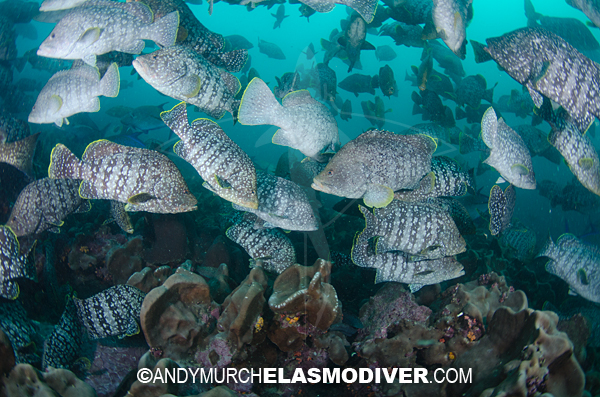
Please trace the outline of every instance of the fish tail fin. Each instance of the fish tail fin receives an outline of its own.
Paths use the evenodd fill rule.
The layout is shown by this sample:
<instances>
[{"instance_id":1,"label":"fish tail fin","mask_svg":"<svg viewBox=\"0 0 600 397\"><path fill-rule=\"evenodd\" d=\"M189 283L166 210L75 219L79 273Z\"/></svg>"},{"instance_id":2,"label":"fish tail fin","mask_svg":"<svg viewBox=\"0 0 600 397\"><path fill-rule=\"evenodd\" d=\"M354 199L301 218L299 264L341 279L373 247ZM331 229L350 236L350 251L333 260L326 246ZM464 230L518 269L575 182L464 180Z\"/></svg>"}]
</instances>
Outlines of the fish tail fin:
<instances>
[{"instance_id":1,"label":"fish tail fin","mask_svg":"<svg viewBox=\"0 0 600 397\"><path fill-rule=\"evenodd\" d=\"M557 249L557 248L552 239L549 233L548 235L548 239L546 243L542 249L540 251L536 257L536 258L541 257L546 257L553 258Z\"/></svg>"},{"instance_id":2,"label":"fish tail fin","mask_svg":"<svg viewBox=\"0 0 600 397\"><path fill-rule=\"evenodd\" d=\"M53 179L83 179L83 164L67 147L62 144L58 144L52 149L50 163L48 170L48 176Z\"/></svg>"},{"instance_id":3,"label":"fish tail fin","mask_svg":"<svg viewBox=\"0 0 600 397\"><path fill-rule=\"evenodd\" d=\"M151 24L149 28L149 38L160 46L163 47L168 47L174 45L176 41L180 19L178 11L173 11Z\"/></svg>"},{"instance_id":4,"label":"fish tail fin","mask_svg":"<svg viewBox=\"0 0 600 397\"><path fill-rule=\"evenodd\" d=\"M237 49L222 54L221 59L224 68L231 73L235 73L241 71L245 65L247 61L248 57L248 51L245 49Z\"/></svg>"},{"instance_id":5,"label":"fish tail fin","mask_svg":"<svg viewBox=\"0 0 600 397\"><path fill-rule=\"evenodd\" d=\"M186 106L186 102L181 102L170 110L161 112L160 116L164 123L181 138L185 140L183 135L189 126Z\"/></svg>"},{"instance_id":6,"label":"fish tail fin","mask_svg":"<svg viewBox=\"0 0 600 397\"><path fill-rule=\"evenodd\" d=\"M524 7L525 15L528 21L528 26L536 26L537 22L536 21L540 18L540 14L536 12L531 0L524 0Z\"/></svg>"},{"instance_id":7,"label":"fish tail fin","mask_svg":"<svg viewBox=\"0 0 600 397\"><path fill-rule=\"evenodd\" d=\"M470 40L470 43L473 49L476 64L477 63L483 63L489 61L493 59L489 53L484 49L486 48L483 44L478 42L474 40Z\"/></svg>"},{"instance_id":8,"label":"fish tail fin","mask_svg":"<svg viewBox=\"0 0 600 397\"><path fill-rule=\"evenodd\" d=\"M374 18L377 7L378 1L376 0L340 0L339 3L344 4L350 7L358 12L367 24L371 23Z\"/></svg>"},{"instance_id":9,"label":"fish tail fin","mask_svg":"<svg viewBox=\"0 0 600 397\"><path fill-rule=\"evenodd\" d=\"M493 94L494 90L498 84L497 82L494 86L489 89L485 90L484 94L483 99L487 100L490 104L493 103Z\"/></svg>"},{"instance_id":10,"label":"fish tail fin","mask_svg":"<svg viewBox=\"0 0 600 397\"><path fill-rule=\"evenodd\" d=\"M238 121L244 125L262 125L264 124L277 125L281 124L281 112L283 108L279 103L265 82L259 78L255 77L248 85L242 97L238 112Z\"/></svg>"},{"instance_id":11,"label":"fish tail fin","mask_svg":"<svg viewBox=\"0 0 600 397\"><path fill-rule=\"evenodd\" d=\"M119 92L120 86L120 79L119 72L117 64L113 62L108 68L102 79L100 81L100 92L102 96L109 97L117 97Z\"/></svg>"}]
</instances>

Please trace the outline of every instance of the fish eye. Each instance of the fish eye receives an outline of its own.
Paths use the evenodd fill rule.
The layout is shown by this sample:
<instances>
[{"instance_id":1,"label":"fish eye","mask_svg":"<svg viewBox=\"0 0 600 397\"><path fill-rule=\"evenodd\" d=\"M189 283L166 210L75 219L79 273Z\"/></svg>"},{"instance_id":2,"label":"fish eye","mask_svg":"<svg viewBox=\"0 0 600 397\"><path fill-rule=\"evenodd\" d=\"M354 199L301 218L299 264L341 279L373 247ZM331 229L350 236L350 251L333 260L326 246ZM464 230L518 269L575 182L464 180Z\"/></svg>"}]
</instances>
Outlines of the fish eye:
<instances>
[{"instance_id":1,"label":"fish eye","mask_svg":"<svg viewBox=\"0 0 600 397\"><path fill-rule=\"evenodd\" d=\"M157 59L157 55L153 55L152 58L153 59Z\"/></svg>"},{"instance_id":2,"label":"fish eye","mask_svg":"<svg viewBox=\"0 0 600 397\"><path fill-rule=\"evenodd\" d=\"M333 171L331 170L329 170L327 174L328 176L332 176L333 175Z\"/></svg>"},{"instance_id":3,"label":"fish eye","mask_svg":"<svg viewBox=\"0 0 600 397\"><path fill-rule=\"evenodd\" d=\"M51 36L51 38L55 38L55 33L52 33Z\"/></svg>"}]
</instances>

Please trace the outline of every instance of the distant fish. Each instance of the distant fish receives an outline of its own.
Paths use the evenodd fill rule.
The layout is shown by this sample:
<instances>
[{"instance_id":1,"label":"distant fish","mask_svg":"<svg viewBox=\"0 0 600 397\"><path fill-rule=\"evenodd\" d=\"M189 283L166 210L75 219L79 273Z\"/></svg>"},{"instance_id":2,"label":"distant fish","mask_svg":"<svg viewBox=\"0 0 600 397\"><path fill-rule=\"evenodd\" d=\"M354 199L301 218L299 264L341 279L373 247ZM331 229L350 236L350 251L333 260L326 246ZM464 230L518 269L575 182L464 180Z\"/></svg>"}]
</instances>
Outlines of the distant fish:
<instances>
[{"instance_id":1,"label":"distant fish","mask_svg":"<svg viewBox=\"0 0 600 397\"><path fill-rule=\"evenodd\" d=\"M280 105L266 84L260 78L255 78L250 83L244 93L239 109L238 119L241 124L248 125L259 125L268 124L280 127L272 139L273 143L298 149L305 155L324 162L325 156L320 152L324 150L331 153L336 151L340 144L337 124L330 112L324 105L312 98L309 92L305 90L296 91L289 94L283 99Z\"/></svg>"},{"instance_id":2,"label":"distant fish","mask_svg":"<svg viewBox=\"0 0 600 397\"><path fill-rule=\"evenodd\" d=\"M340 111L340 117L341 119L346 121L352 118L352 106L351 101L347 99L343 104Z\"/></svg>"},{"instance_id":3,"label":"distant fish","mask_svg":"<svg viewBox=\"0 0 600 397\"><path fill-rule=\"evenodd\" d=\"M33 166L32 162L34 153L37 143L39 137L39 133L34 134L15 142L8 143L6 142L7 136L0 131L0 162L9 164L23 172L29 176L32 176Z\"/></svg>"},{"instance_id":4,"label":"distant fish","mask_svg":"<svg viewBox=\"0 0 600 397\"><path fill-rule=\"evenodd\" d=\"M130 127L134 130L146 133L150 131L166 127L160 117L160 114L163 110L164 103L158 106L154 105L146 105L137 107L129 110L126 114L121 117L121 123L126 126Z\"/></svg>"},{"instance_id":5,"label":"distant fish","mask_svg":"<svg viewBox=\"0 0 600 397\"><path fill-rule=\"evenodd\" d=\"M188 121L186 105L182 102L170 110L161 113L161 117L167 126L182 139L174 147L175 153L191 164L205 181L203 186L215 194L233 203L256 209L259 205L257 194L256 172L251 159L237 144L228 137L218 124L207 119L197 119L190 125Z\"/></svg>"},{"instance_id":6,"label":"distant fish","mask_svg":"<svg viewBox=\"0 0 600 397\"><path fill-rule=\"evenodd\" d=\"M274 88L273 92L277 98L281 99L288 94L301 88L301 79L300 75L297 71L293 73L289 72L284 74L281 78L275 77L278 85Z\"/></svg>"},{"instance_id":7,"label":"distant fish","mask_svg":"<svg viewBox=\"0 0 600 397\"><path fill-rule=\"evenodd\" d=\"M500 240L502 244L513 249L514 251L514 255L518 260L524 261L529 258L535 248L536 242L536 235L534 231L516 227L510 227L502 232Z\"/></svg>"},{"instance_id":8,"label":"distant fish","mask_svg":"<svg viewBox=\"0 0 600 397\"><path fill-rule=\"evenodd\" d=\"M251 212L261 218L255 222L255 228L273 228L278 227L284 230L313 231L319 229L319 224L311 206L308 197L302 188L295 183L286 179L275 176L265 172L257 172L257 185L258 207L256 209L233 204L235 210Z\"/></svg>"},{"instance_id":9,"label":"distant fish","mask_svg":"<svg viewBox=\"0 0 600 397\"><path fill-rule=\"evenodd\" d=\"M66 120L68 124L68 117L81 112L98 112L100 108L100 101L98 96L117 97L119 90L119 74L117 66L113 64L101 79L97 68L87 65L83 65L77 68L59 72L52 76L39 95L28 118L28 122L41 124L46 123L54 123L60 127Z\"/></svg>"},{"instance_id":10,"label":"distant fish","mask_svg":"<svg viewBox=\"0 0 600 397\"><path fill-rule=\"evenodd\" d=\"M123 337L137 334L140 330L138 322L139 322L141 307L146 294L137 288L129 285L116 285L100 292L87 299L72 298L79 318L92 340L104 338L111 336L118 336Z\"/></svg>"},{"instance_id":11,"label":"distant fish","mask_svg":"<svg viewBox=\"0 0 600 397\"><path fill-rule=\"evenodd\" d=\"M348 25L344 31L344 34L338 39L338 43L344 48L348 56L349 64L348 72L351 72L355 64L360 61L360 50L375 50L375 47L370 43L366 41L367 28L365 20L357 14L353 14Z\"/></svg>"},{"instance_id":12,"label":"distant fish","mask_svg":"<svg viewBox=\"0 0 600 397\"><path fill-rule=\"evenodd\" d=\"M570 115L580 131L586 131L596 116L600 116L600 96L596 95L600 90L600 66L583 55L563 39L550 31L540 27L518 29L498 37L487 39L487 46L471 41L476 53L476 61L483 62L492 58L513 78L527 88L536 107L542 106L544 96L563 106Z\"/></svg>"},{"instance_id":13,"label":"distant fish","mask_svg":"<svg viewBox=\"0 0 600 397\"><path fill-rule=\"evenodd\" d=\"M20 246L15 234L9 226L0 226L0 297L8 299L16 299L19 295L19 287L16 281L19 278L26 278L32 280L37 281L37 276L35 266L28 256L29 253L22 255L20 253Z\"/></svg>"},{"instance_id":14,"label":"distant fish","mask_svg":"<svg viewBox=\"0 0 600 397\"><path fill-rule=\"evenodd\" d=\"M273 29L280 28L281 26L282 21L290 15L285 15L285 8L284 4L280 4L275 14L271 14L276 20L274 24Z\"/></svg>"},{"instance_id":15,"label":"distant fish","mask_svg":"<svg viewBox=\"0 0 600 397\"><path fill-rule=\"evenodd\" d=\"M450 108L442 103L442 101L436 93L428 89L421 91L413 91L411 97L413 104L412 115L421 114L424 121L431 121L439 124L444 127L452 127L456 125L454 117Z\"/></svg>"},{"instance_id":16,"label":"distant fish","mask_svg":"<svg viewBox=\"0 0 600 397\"><path fill-rule=\"evenodd\" d=\"M300 0L303 4L320 13L329 13L335 6L335 4L343 4L358 12L363 19L369 23L374 19L378 1L374 0Z\"/></svg>"},{"instance_id":17,"label":"distant fish","mask_svg":"<svg viewBox=\"0 0 600 397\"><path fill-rule=\"evenodd\" d=\"M398 90L396 82L392 68L388 64L379 69L379 86L384 96L390 97L391 95L398 97Z\"/></svg>"},{"instance_id":18,"label":"distant fish","mask_svg":"<svg viewBox=\"0 0 600 397\"><path fill-rule=\"evenodd\" d=\"M482 127L481 136L483 141L491 150L490 156L483 162L493 167L499 172L506 181L518 187L525 189L535 189L536 185L531 156L522 138L504 122L503 118L497 119L495 111L490 107L485 113L482 120Z\"/></svg>"},{"instance_id":19,"label":"distant fish","mask_svg":"<svg viewBox=\"0 0 600 397\"><path fill-rule=\"evenodd\" d=\"M387 45L383 45L376 48L375 53L376 57L380 62L383 61L385 62L390 61L396 58L397 56L396 52L389 46Z\"/></svg>"},{"instance_id":20,"label":"distant fish","mask_svg":"<svg viewBox=\"0 0 600 397\"><path fill-rule=\"evenodd\" d=\"M468 106L475 109L479 108L482 99L490 103L493 103L493 93L495 86L487 90L487 83L485 79L482 75L478 74L479 75L471 75L463 78L456 88L454 99L459 106Z\"/></svg>"},{"instance_id":21,"label":"distant fish","mask_svg":"<svg viewBox=\"0 0 600 397\"><path fill-rule=\"evenodd\" d=\"M355 73L347 77L338 84L340 88L346 91L354 93L357 98L359 93L364 93L375 94L375 90L373 90L379 86L379 79L378 75L372 77L367 75L359 74Z\"/></svg>"},{"instance_id":22,"label":"distant fish","mask_svg":"<svg viewBox=\"0 0 600 397\"><path fill-rule=\"evenodd\" d=\"M259 49L259 52L264 54L273 59L281 60L285 60L287 58L283 52L280 47L273 43L269 42L259 39L258 45Z\"/></svg>"},{"instance_id":23,"label":"distant fish","mask_svg":"<svg viewBox=\"0 0 600 397\"><path fill-rule=\"evenodd\" d=\"M419 25L408 24L401 22L393 22L382 26L379 30L379 35L388 36L392 38L397 46L404 45L408 47L415 47L422 48L426 45L427 41L422 38L423 34L423 28Z\"/></svg>"},{"instance_id":24,"label":"distant fish","mask_svg":"<svg viewBox=\"0 0 600 397\"><path fill-rule=\"evenodd\" d=\"M457 84L466 74L460 58L452 51L437 40L428 40L422 54L422 59L429 54L437 61L440 67L444 69L444 73L450 77Z\"/></svg>"},{"instance_id":25,"label":"distant fish","mask_svg":"<svg viewBox=\"0 0 600 397\"><path fill-rule=\"evenodd\" d=\"M382 2L388 6L388 12L391 18L404 24L413 25L417 25L424 24L431 20L433 4L432 0L405 0L399 1L389 0L385 0Z\"/></svg>"},{"instance_id":26,"label":"distant fish","mask_svg":"<svg viewBox=\"0 0 600 397\"><path fill-rule=\"evenodd\" d=\"M437 146L435 142L431 137L424 135L398 135L388 131L370 130L344 145L329 162L323 171L314 178L312 188L326 193L348 198L363 198L366 206L384 207L390 203L396 190L414 188L425 174L431 171L431 157Z\"/></svg>"},{"instance_id":27,"label":"distant fish","mask_svg":"<svg viewBox=\"0 0 600 397\"><path fill-rule=\"evenodd\" d=\"M466 28L473 16L472 0L433 0L432 19L435 26L436 36L439 36L454 53L461 59L465 59L466 55Z\"/></svg>"},{"instance_id":28,"label":"distant fish","mask_svg":"<svg viewBox=\"0 0 600 397\"><path fill-rule=\"evenodd\" d=\"M447 257L435 260L411 261L401 252L388 252L376 254L369 250L369 239L375 236L374 222L369 222L362 232L357 233L351 252L352 261L358 266L375 268L377 272L375 282L395 281L409 284L411 292L415 292L425 285L435 284L464 275L463 266L453 257ZM365 217L374 217L366 207L358 206Z\"/></svg>"},{"instance_id":29,"label":"distant fish","mask_svg":"<svg viewBox=\"0 0 600 397\"><path fill-rule=\"evenodd\" d=\"M57 232L67 216L72 213L89 211L91 207L90 203L79 196L78 190L81 180L43 178L27 185L20 193L11 211L6 225L11 227L17 237L40 233L46 230Z\"/></svg>"},{"instance_id":30,"label":"distant fish","mask_svg":"<svg viewBox=\"0 0 600 397\"><path fill-rule=\"evenodd\" d=\"M243 49L248 50L253 48L254 46L251 42L241 35L229 35L231 36L226 36L225 39L231 45L232 49Z\"/></svg>"},{"instance_id":31,"label":"distant fish","mask_svg":"<svg viewBox=\"0 0 600 397\"><path fill-rule=\"evenodd\" d=\"M296 253L293 245L287 236L279 230L275 229L255 229L252 222L244 220L228 228L225 235L230 239L243 247L253 260L253 268L256 260L261 260L265 270L280 274L287 268L296 263Z\"/></svg>"},{"instance_id":32,"label":"distant fish","mask_svg":"<svg viewBox=\"0 0 600 397\"><path fill-rule=\"evenodd\" d=\"M179 14L174 12L154 22L153 11L146 5L139 2L122 2L98 0L87 3L74 9L62 18L49 35L40 45L37 54L46 57L64 59L81 59L89 65L96 65L96 56L104 54L114 50L134 54L140 54L145 46L144 40L152 40L164 48L175 44L179 22Z\"/></svg>"},{"instance_id":33,"label":"distant fish","mask_svg":"<svg viewBox=\"0 0 600 397\"><path fill-rule=\"evenodd\" d=\"M163 154L145 149L122 146L105 140L97 140L88 145L80 161L62 144L56 145L51 154L51 160L48 172L50 178L82 179L79 191L81 197L92 199L109 199L126 203L125 211L143 211L159 213L177 213L195 210L197 201L190 192L177 167Z\"/></svg>"},{"instance_id":34,"label":"distant fish","mask_svg":"<svg viewBox=\"0 0 600 397\"><path fill-rule=\"evenodd\" d=\"M497 235L507 228L509 227L513 215L516 202L516 193L513 185L509 185L503 192L501 187L497 185L494 185L490 192L488 207L490 215L490 220L489 229L492 235Z\"/></svg>"},{"instance_id":35,"label":"distant fish","mask_svg":"<svg viewBox=\"0 0 600 397\"><path fill-rule=\"evenodd\" d=\"M326 64L324 63L318 63L311 72L311 86L315 89L322 100L331 102L335 100L337 93L336 89L337 87L337 79L335 71Z\"/></svg>"},{"instance_id":36,"label":"distant fish","mask_svg":"<svg viewBox=\"0 0 600 397\"><path fill-rule=\"evenodd\" d=\"M555 244L550 237L546 245L537 256L540 257L547 257L551 259L546 265L546 271L557 276L569 284L569 293L573 295L578 295L593 302L600 303L600 248L583 242L573 235L568 233L560 236Z\"/></svg>"}]
</instances>

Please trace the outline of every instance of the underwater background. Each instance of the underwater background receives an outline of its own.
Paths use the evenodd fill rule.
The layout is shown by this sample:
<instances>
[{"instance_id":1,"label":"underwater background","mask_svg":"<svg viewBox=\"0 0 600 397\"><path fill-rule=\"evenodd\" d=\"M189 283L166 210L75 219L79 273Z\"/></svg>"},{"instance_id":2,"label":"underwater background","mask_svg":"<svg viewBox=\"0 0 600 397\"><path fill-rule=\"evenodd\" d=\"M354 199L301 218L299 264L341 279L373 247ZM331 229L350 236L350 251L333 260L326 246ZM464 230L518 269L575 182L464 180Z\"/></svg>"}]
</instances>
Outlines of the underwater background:
<instances>
[{"instance_id":1,"label":"underwater background","mask_svg":"<svg viewBox=\"0 0 600 397\"><path fill-rule=\"evenodd\" d=\"M35 265L35 277L16 277L18 296L0 297L0 395L122 396L201 395L217 385L139 384L134 375L138 367L168 366L227 368L281 367L290 375L297 368L387 368L396 367L473 368L474 384L286 385L230 384L213 395L358 396L600 396L600 303L569 293L570 284L546 270L547 257L537 256L548 244L568 232L591 248L573 261L591 261L591 267L576 275L597 299L600 292L600 258L595 251L600 244L600 197L582 186L561 156L531 155L537 188L518 189L510 229L494 236L490 229L490 190L494 185L509 186L495 169L483 163L486 149L479 135L482 113L491 105L510 127L533 123L537 117L529 107L521 117L505 107L500 97L528 92L494 62L477 63L470 43L462 64L464 75L451 80L455 90L464 76L482 75L491 93L491 102L485 95L474 120L459 118L455 100L439 95L452 113L453 137L438 139L434 156L451 157L472 180L467 193L456 198L468 212L465 229L459 227L466 249L455 256L465 274L416 289L395 281L375 283L376 270L355 264L352 253L357 234L366 228L360 199L340 197L311 189L312 176L302 168L303 152L271 142L279 126L243 124L228 113L218 120L188 104L187 119L212 118L252 161L256 170L290 180L302 187L319 221L318 231L281 230L294 248L297 266L273 271L254 264L273 257L254 256L226 234L230 227L250 219L227 201L202 186L205 181L191 164L172 151L179 138L161 119L161 112L173 109L180 101L158 92L129 65L119 65L119 96L100 98L100 111L73 115L63 126L26 122L40 92L54 73L70 67L71 61L47 58L44 64L34 52L56 27L35 16L25 23L13 23L14 35L2 30L0 48L16 43L16 53L2 60L0 103L4 144L39 132L29 176L0 157L0 224L7 224L20 194L29 183L47 177L54 147L62 143L79 159L91 142L104 138L123 146L149 149L164 154L176 166L197 203L194 211L175 213L128 212L133 232L121 230L108 200L92 200L89 211L75 210L48 230L18 237L17 251ZM342 33L354 9L339 3L331 12L302 16L297 5L273 0L246 5L215 2L210 16L207 3L185 3L207 29L226 37L241 35L251 43L243 70L230 72L240 80L239 98L252 78L259 77L273 90L285 73L298 71L304 88L335 115L341 148L371 128L400 134L416 124L428 122L414 98L420 92L412 66L419 68L429 47L398 45L382 31L392 18L366 25L366 41L376 47L389 46L395 55L392 60L379 60L375 50L362 50L353 70L336 54L326 63L337 75L336 101L326 101L318 93L313 70L327 55L323 41L330 41L332 29ZM481 42L529 25L522 0L491 1L475 0L466 40ZM355 73L377 77L386 64L392 69L396 93L387 97L377 85L355 95L338 84ZM538 15L589 21L582 12L560 0L534 1ZM384 102L377 124L365 117L362 102L375 100ZM0 281L8 283L17 255L3 251ZM281 48L286 59L272 58L259 49L261 39ZM0 10L26 9L26 1L3 0ZM54 192L44 189L28 211L45 205ZM598 151L597 118L585 134ZM287 16L276 29L274 13L283 5ZM342 119L341 104L350 100L352 112ZM468 135L478 150L463 144L458 134ZM536 127L548 135L551 126L541 119ZM403 0L379 5L380 8L403 7ZM159 49L149 40L142 55ZM589 32L600 41L599 29L590 25ZM73 373L49 371L47 367L67 369ZM432 68L443 73L436 57ZM587 56L600 54L600 45ZM289 297L302 295L300 304ZM75 392L58 384L70 383Z\"/></svg>"}]
</instances>

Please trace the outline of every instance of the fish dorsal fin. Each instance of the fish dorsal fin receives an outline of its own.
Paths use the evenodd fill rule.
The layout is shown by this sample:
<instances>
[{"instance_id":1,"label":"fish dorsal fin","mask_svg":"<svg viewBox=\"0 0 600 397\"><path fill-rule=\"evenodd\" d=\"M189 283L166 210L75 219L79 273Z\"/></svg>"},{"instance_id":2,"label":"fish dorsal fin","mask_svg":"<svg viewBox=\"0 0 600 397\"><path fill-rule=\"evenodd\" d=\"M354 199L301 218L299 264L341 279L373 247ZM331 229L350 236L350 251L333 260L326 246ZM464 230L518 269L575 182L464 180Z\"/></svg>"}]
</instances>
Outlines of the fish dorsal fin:
<instances>
[{"instance_id":1,"label":"fish dorsal fin","mask_svg":"<svg viewBox=\"0 0 600 397\"><path fill-rule=\"evenodd\" d=\"M310 94L308 90L297 90L299 91L294 91L286 95L282 100L282 105L285 107L292 107L307 104L313 104L315 101Z\"/></svg>"},{"instance_id":2,"label":"fish dorsal fin","mask_svg":"<svg viewBox=\"0 0 600 397\"><path fill-rule=\"evenodd\" d=\"M86 64L84 64L76 68L69 70L69 74L78 76L82 78L91 80L96 82L100 80L100 73L97 67Z\"/></svg>"},{"instance_id":3,"label":"fish dorsal fin","mask_svg":"<svg viewBox=\"0 0 600 397\"><path fill-rule=\"evenodd\" d=\"M84 33L82 33L78 40L78 43L82 45L89 46L96 42L100 37L103 31L104 30L98 27L92 27L87 29Z\"/></svg>"},{"instance_id":4,"label":"fish dorsal fin","mask_svg":"<svg viewBox=\"0 0 600 397\"><path fill-rule=\"evenodd\" d=\"M119 6L129 13L141 19L143 23L148 24L152 23L154 19L154 15L152 11L149 6L144 3L140 2L129 2L123 3L115 2L117 7Z\"/></svg>"},{"instance_id":5,"label":"fish dorsal fin","mask_svg":"<svg viewBox=\"0 0 600 397\"><path fill-rule=\"evenodd\" d=\"M113 155L117 153L126 153L134 149L130 147L125 146L106 140L98 140L89 144L86 148L82 156L82 161L87 162L93 162L97 160L100 160L107 156Z\"/></svg>"},{"instance_id":6,"label":"fish dorsal fin","mask_svg":"<svg viewBox=\"0 0 600 397\"><path fill-rule=\"evenodd\" d=\"M233 95L237 95L241 88L241 84L238 78L232 74L225 71L221 73L221 77L228 89Z\"/></svg>"}]
</instances>

